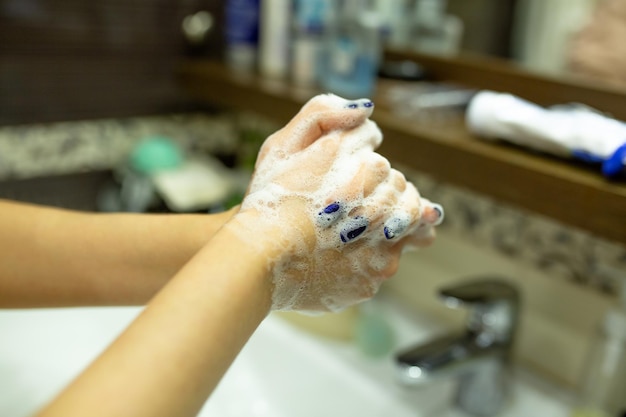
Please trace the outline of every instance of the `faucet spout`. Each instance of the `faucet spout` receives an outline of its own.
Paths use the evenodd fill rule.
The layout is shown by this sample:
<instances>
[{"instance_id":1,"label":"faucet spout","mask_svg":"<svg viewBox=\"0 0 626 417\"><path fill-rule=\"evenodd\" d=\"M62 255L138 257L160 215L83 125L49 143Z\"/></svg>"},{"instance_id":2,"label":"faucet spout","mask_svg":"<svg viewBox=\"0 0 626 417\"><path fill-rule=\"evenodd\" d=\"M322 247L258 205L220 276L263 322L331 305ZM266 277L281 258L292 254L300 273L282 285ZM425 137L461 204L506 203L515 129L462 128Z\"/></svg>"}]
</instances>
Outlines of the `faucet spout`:
<instances>
[{"instance_id":1,"label":"faucet spout","mask_svg":"<svg viewBox=\"0 0 626 417\"><path fill-rule=\"evenodd\" d=\"M457 335L446 335L399 353L396 357L397 369L401 382L410 385L423 385L442 378L455 378L459 381L456 397L456 404L462 409L475 416L487 417L496 415L505 404L509 391L512 345L517 322L518 310L518 295L515 289L500 280L483 280L440 291L441 295L449 305L469 305L470 311L465 333Z\"/></svg>"},{"instance_id":2,"label":"faucet spout","mask_svg":"<svg viewBox=\"0 0 626 417\"><path fill-rule=\"evenodd\" d=\"M397 369L402 383L415 386L424 385L443 378L457 378L459 382L456 394L455 403L461 408L472 415L485 417L496 415L503 406L508 397L510 376L509 347L498 343L484 347L477 345L476 340L473 336L465 334L458 336L445 336L401 353L396 357Z\"/></svg>"},{"instance_id":3,"label":"faucet spout","mask_svg":"<svg viewBox=\"0 0 626 417\"><path fill-rule=\"evenodd\" d=\"M442 378L460 377L466 374L479 372L482 367L487 366L494 361L506 366L508 361L509 348L500 344L495 344L485 347L477 345L475 338L467 334L457 336L451 335L441 337L425 344L414 347L401 353L396 356L397 370L401 382L408 385L423 385Z\"/></svg>"}]
</instances>

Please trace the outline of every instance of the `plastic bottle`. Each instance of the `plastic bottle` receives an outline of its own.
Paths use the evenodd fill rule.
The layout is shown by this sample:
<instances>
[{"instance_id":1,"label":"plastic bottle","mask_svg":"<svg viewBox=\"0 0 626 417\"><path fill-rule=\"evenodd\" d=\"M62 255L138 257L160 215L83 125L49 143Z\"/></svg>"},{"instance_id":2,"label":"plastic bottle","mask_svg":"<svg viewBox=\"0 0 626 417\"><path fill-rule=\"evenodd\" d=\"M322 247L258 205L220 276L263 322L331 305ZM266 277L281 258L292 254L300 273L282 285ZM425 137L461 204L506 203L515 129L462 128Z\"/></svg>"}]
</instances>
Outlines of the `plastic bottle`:
<instances>
[{"instance_id":1,"label":"plastic bottle","mask_svg":"<svg viewBox=\"0 0 626 417\"><path fill-rule=\"evenodd\" d=\"M585 380L581 397L581 404L571 413L572 417L621 417L626 415L626 283L623 283L621 294L621 306L611 309L605 317L600 334L591 352L585 375Z\"/></svg>"},{"instance_id":2,"label":"plastic bottle","mask_svg":"<svg viewBox=\"0 0 626 417\"><path fill-rule=\"evenodd\" d=\"M313 86L318 83L320 70L320 63L323 41L323 37L329 18L329 13L330 7L329 0L296 0L295 5L295 15L293 31L292 66L292 79L295 84L305 86Z\"/></svg>"},{"instance_id":3,"label":"plastic bottle","mask_svg":"<svg viewBox=\"0 0 626 417\"><path fill-rule=\"evenodd\" d=\"M292 12L290 0L261 0L260 50L259 59L259 68L262 75L273 78L285 78L289 75L290 59L289 55L290 43L290 33Z\"/></svg>"},{"instance_id":4,"label":"plastic bottle","mask_svg":"<svg viewBox=\"0 0 626 417\"><path fill-rule=\"evenodd\" d=\"M358 305L359 311L359 316L354 329L354 339L357 347L364 355L373 358L382 358L389 354L395 347L395 336L393 328L387 319L384 313L378 304L377 300L374 299Z\"/></svg>"},{"instance_id":5,"label":"plastic bottle","mask_svg":"<svg viewBox=\"0 0 626 417\"><path fill-rule=\"evenodd\" d=\"M225 7L226 37L226 61L230 68L236 71L250 73L255 70L258 52L259 26L259 0L227 0Z\"/></svg>"}]
</instances>

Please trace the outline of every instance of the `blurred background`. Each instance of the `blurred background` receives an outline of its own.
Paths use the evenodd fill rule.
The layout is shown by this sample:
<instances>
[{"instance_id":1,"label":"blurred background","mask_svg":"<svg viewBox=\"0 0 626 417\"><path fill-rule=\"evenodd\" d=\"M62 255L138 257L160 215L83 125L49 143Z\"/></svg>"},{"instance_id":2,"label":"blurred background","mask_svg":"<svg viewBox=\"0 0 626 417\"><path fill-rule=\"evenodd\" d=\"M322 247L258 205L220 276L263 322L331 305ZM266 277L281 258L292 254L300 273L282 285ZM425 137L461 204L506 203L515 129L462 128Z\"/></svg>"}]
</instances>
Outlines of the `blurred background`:
<instances>
[{"instance_id":1,"label":"blurred background","mask_svg":"<svg viewBox=\"0 0 626 417\"><path fill-rule=\"evenodd\" d=\"M174 69L183 57L192 55L220 58L245 38L246 21L236 14L252 13L260 20L259 1L163 0L108 0L92 3L69 0L1 0L0 8L0 124L8 124L174 112L192 110L195 106L176 84ZM446 53L464 52L510 59L532 70L564 74L572 73L570 53L592 19L596 0L391 0L356 2L360 12L371 10L377 20L368 24L378 26L386 46ZM314 37L325 31L337 20L344 17L337 2L304 2L299 12L294 3L288 17L291 39L298 39L298 33ZM228 33L225 23L229 7L233 22ZM442 38L429 46L424 39ZM357 20L348 9L346 20ZM298 69L298 63L287 64ZM301 58L296 52L291 57Z\"/></svg>"},{"instance_id":2,"label":"blurred background","mask_svg":"<svg viewBox=\"0 0 626 417\"><path fill-rule=\"evenodd\" d=\"M626 244L574 225L501 200L498 196L523 194L556 178L564 189L537 202L521 195L520 200L555 212L574 212L583 199L570 205L569 193L590 190L619 203L605 209L616 219L604 229L625 236L624 182L606 182L595 169L539 155L521 172L530 176L523 191L509 185L523 157L495 146L484 153L502 172L482 172L489 185L478 190L441 179L438 174L455 171L458 178L475 175L463 162L474 155L473 140L462 123L463 112L476 87L431 82L429 68L385 58L416 55L458 73L471 69L476 81L497 74L519 73L517 91L524 91L528 79L562 85L558 92L587 91L587 97L607 96L616 113L624 114L626 91L626 0L327 0L0 0L0 197L90 211L203 212L220 211L241 201L260 144L312 93L327 90L349 97L370 96L382 78L408 82L377 97L377 105L397 99L400 104L385 113L388 130L411 130L405 126L424 125L427 150L460 138L471 144L457 151L452 144L432 173L413 164L397 165L427 198L442 204L447 212L436 248L405 259L388 291L430 315L459 324L433 296L439 286L463 275L497 272L523 288L525 300L517 356L543 376L569 388L580 387L587 374L587 358L603 315L615 303L626 276ZM420 94L444 92L445 101L414 104L453 110L453 114L406 112L406 103ZM237 110L201 97L224 84L254 96L248 109L245 97L222 97L222 102L237 101ZM199 81L182 86L180 70L197 64ZM274 99L272 88L287 92ZM447 156L456 157L457 165L448 164ZM430 155L414 155L427 163ZM554 101L573 95L554 95ZM582 215L595 219L593 211Z\"/></svg>"}]
</instances>

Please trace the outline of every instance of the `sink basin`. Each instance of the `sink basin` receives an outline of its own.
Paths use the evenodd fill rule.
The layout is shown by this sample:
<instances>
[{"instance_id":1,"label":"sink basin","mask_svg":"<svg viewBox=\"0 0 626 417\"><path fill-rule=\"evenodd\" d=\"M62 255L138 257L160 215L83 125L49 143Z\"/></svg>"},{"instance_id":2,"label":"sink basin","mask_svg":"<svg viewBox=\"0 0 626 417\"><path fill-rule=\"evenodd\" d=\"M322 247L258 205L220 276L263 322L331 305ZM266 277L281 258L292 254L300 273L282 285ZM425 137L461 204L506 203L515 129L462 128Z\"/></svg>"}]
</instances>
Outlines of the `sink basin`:
<instances>
[{"instance_id":1,"label":"sink basin","mask_svg":"<svg viewBox=\"0 0 626 417\"><path fill-rule=\"evenodd\" d=\"M460 417L466 415L450 407L454 390L453 381L443 381L417 389L402 386L397 383L390 358L372 359L365 356L351 344L317 337L295 327L279 316L272 314L264 321L243 350L199 415L204 416L236 417L351 416L373 417L384 416L433 416ZM11 311L0 311L0 415L18 417L31 415L53 397L102 351L127 325L141 309L117 307ZM515 384L515 398L501 416L512 417L534 415L567 416L567 409L562 401L531 378L520 378ZM427 337L434 330L432 324L422 323L384 307L394 324L400 347Z\"/></svg>"},{"instance_id":2,"label":"sink basin","mask_svg":"<svg viewBox=\"0 0 626 417\"><path fill-rule=\"evenodd\" d=\"M289 417L349 416L380 417L392 415L400 417L415 417L419 411L429 411L424 415L430 415L433 410L446 407L447 400L440 390L451 391L451 384L434 386L416 396L415 391L399 385L395 379L391 361L370 359L363 355L349 343L324 339L314 336L295 327L278 316L270 316L261 326L244 349L206 405L201 414L206 416Z\"/></svg>"}]
</instances>

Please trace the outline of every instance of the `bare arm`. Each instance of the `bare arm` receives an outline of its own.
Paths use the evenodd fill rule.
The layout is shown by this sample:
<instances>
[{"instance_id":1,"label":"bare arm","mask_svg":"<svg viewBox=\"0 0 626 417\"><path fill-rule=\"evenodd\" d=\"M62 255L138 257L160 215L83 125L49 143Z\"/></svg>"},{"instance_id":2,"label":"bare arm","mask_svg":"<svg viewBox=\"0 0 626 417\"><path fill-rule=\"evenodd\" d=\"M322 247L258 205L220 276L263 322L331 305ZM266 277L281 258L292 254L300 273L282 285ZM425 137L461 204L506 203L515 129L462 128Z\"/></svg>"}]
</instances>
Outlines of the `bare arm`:
<instances>
[{"instance_id":1,"label":"bare arm","mask_svg":"<svg viewBox=\"0 0 626 417\"><path fill-rule=\"evenodd\" d=\"M143 305L201 248L233 213L229 212L213 215L166 215L82 213L5 201L0 201L0 308L44 307L88 305Z\"/></svg>"},{"instance_id":2,"label":"bare arm","mask_svg":"<svg viewBox=\"0 0 626 417\"><path fill-rule=\"evenodd\" d=\"M110 348L54 402L41 413L41 417L62 416L109 416L124 417L191 416L196 414L227 368L270 309L271 289L265 256L233 236L228 229L223 229L180 271L150 303L147 308Z\"/></svg>"}]
</instances>

